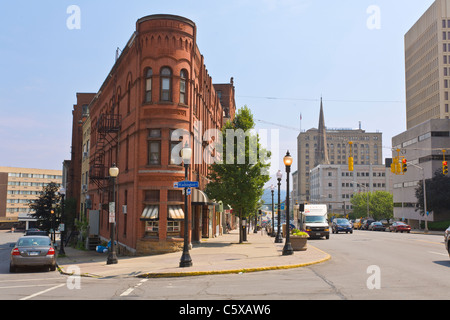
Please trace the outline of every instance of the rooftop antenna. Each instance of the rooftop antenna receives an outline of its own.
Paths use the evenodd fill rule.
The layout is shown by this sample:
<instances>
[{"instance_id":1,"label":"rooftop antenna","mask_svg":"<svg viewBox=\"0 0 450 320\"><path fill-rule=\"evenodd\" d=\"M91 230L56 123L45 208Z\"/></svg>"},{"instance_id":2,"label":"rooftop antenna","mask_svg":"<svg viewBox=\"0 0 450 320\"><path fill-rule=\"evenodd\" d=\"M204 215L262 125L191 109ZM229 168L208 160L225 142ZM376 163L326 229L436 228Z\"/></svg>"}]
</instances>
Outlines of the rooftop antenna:
<instances>
[{"instance_id":1,"label":"rooftop antenna","mask_svg":"<svg viewBox=\"0 0 450 320\"><path fill-rule=\"evenodd\" d=\"M117 61L119 57L121 52L122 52L119 47L117 47L116 52L115 61Z\"/></svg>"}]
</instances>

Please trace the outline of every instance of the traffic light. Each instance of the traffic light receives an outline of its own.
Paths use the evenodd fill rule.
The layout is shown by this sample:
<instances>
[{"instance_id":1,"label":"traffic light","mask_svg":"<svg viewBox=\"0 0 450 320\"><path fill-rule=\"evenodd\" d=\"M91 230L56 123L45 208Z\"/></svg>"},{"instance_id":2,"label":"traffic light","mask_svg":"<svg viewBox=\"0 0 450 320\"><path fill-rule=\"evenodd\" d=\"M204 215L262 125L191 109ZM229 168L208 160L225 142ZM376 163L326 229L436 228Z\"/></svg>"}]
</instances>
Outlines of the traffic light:
<instances>
[{"instance_id":1,"label":"traffic light","mask_svg":"<svg viewBox=\"0 0 450 320\"><path fill-rule=\"evenodd\" d=\"M446 175L448 174L448 166L447 161L443 161L442 164L443 174Z\"/></svg>"},{"instance_id":2,"label":"traffic light","mask_svg":"<svg viewBox=\"0 0 450 320\"><path fill-rule=\"evenodd\" d=\"M353 157L349 157L348 160L348 170L352 172L354 169L354 162Z\"/></svg>"},{"instance_id":3,"label":"traffic light","mask_svg":"<svg viewBox=\"0 0 450 320\"><path fill-rule=\"evenodd\" d=\"M396 166L396 173L397 175L401 173L402 171L402 163L400 163L399 159L397 159Z\"/></svg>"},{"instance_id":4,"label":"traffic light","mask_svg":"<svg viewBox=\"0 0 450 320\"><path fill-rule=\"evenodd\" d=\"M398 156L393 158L393 163L391 165L391 172L397 175L398 173L399 175L402 171L402 164L400 164Z\"/></svg>"},{"instance_id":5,"label":"traffic light","mask_svg":"<svg viewBox=\"0 0 450 320\"><path fill-rule=\"evenodd\" d=\"M404 157L404 159L402 159L402 165L401 169L402 167L402 172L403 174L407 172L407 161Z\"/></svg>"},{"instance_id":6,"label":"traffic light","mask_svg":"<svg viewBox=\"0 0 450 320\"><path fill-rule=\"evenodd\" d=\"M398 159L394 158L392 163L391 164L391 172L395 174L396 174L396 162L397 160Z\"/></svg>"}]
</instances>

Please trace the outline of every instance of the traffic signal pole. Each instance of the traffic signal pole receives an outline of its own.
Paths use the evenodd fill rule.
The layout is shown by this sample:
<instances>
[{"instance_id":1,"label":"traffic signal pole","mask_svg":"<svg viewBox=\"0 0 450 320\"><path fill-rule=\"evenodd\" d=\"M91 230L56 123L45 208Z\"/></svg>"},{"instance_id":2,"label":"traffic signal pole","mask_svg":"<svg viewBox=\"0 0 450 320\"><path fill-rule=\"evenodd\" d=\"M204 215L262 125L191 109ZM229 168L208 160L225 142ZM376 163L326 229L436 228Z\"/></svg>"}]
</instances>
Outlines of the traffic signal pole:
<instances>
[{"instance_id":1,"label":"traffic signal pole","mask_svg":"<svg viewBox=\"0 0 450 320\"><path fill-rule=\"evenodd\" d=\"M424 168L412 163L409 163L413 166L421 170L422 170L423 180L423 191L424 205L425 223L425 228L424 233L426 233L427 234L429 230L428 229L428 221L427 216L428 218L427 207L426 188L426 184Z\"/></svg>"}]
</instances>

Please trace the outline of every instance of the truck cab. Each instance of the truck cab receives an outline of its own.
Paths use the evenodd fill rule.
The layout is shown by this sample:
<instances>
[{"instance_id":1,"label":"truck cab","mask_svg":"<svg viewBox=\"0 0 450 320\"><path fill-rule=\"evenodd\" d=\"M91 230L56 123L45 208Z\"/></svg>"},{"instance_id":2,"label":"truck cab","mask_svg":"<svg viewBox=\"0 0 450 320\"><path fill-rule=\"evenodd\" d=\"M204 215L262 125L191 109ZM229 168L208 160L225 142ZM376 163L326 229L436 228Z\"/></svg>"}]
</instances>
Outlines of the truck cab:
<instances>
[{"instance_id":1,"label":"truck cab","mask_svg":"<svg viewBox=\"0 0 450 320\"><path fill-rule=\"evenodd\" d=\"M316 205L305 205L304 210L301 214L301 218L302 228L309 234L310 238L319 238L324 237L328 240L330 234L329 229L329 225L327 215L327 205L323 204L318 204Z\"/></svg>"}]
</instances>

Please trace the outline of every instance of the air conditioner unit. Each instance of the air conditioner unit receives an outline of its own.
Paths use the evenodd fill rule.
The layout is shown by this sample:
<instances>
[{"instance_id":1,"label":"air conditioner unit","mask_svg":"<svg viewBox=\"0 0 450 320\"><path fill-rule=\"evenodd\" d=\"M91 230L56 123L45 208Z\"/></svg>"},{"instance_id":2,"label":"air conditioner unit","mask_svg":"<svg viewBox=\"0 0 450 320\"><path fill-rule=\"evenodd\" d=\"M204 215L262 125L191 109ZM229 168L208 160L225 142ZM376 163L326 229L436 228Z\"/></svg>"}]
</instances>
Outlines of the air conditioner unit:
<instances>
[{"instance_id":1,"label":"air conditioner unit","mask_svg":"<svg viewBox=\"0 0 450 320\"><path fill-rule=\"evenodd\" d=\"M123 214L127 214L127 205L123 205L122 208Z\"/></svg>"},{"instance_id":2,"label":"air conditioner unit","mask_svg":"<svg viewBox=\"0 0 450 320\"><path fill-rule=\"evenodd\" d=\"M88 190L88 186L85 184L82 185L82 190L83 192L87 192Z\"/></svg>"}]
</instances>

